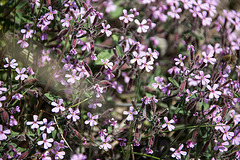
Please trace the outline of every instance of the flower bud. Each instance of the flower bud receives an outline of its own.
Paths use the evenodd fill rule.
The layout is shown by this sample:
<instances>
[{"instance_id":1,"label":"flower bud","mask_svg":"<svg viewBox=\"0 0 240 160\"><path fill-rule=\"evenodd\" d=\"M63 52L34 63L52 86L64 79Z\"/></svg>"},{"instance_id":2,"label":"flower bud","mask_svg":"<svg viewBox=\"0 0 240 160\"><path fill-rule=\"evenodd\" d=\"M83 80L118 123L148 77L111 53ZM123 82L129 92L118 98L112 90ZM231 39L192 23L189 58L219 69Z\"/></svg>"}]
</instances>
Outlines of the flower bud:
<instances>
[{"instance_id":1,"label":"flower bud","mask_svg":"<svg viewBox=\"0 0 240 160\"><path fill-rule=\"evenodd\" d=\"M228 106L226 105L225 105L222 111L222 120L224 118L228 110Z\"/></svg>"},{"instance_id":2,"label":"flower bud","mask_svg":"<svg viewBox=\"0 0 240 160\"><path fill-rule=\"evenodd\" d=\"M91 6L83 16L82 19L84 19L92 12L93 8Z\"/></svg>"},{"instance_id":3,"label":"flower bud","mask_svg":"<svg viewBox=\"0 0 240 160\"><path fill-rule=\"evenodd\" d=\"M74 20L75 20L76 22L77 18L71 9L70 13Z\"/></svg>"},{"instance_id":4,"label":"flower bud","mask_svg":"<svg viewBox=\"0 0 240 160\"><path fill-rule=\"evenodd\" d=\"M20 155L18 159L20 160L24 159L28 156L29 152L29 150L26 151Z\"/></svg>"},{"instance_id":5,"label":"flower bud","mask_svg":"<svg viewBox=\"0 0 240 160\"><path fill-rule=\"evenodd\" d=\"M92 77L93 74L92 72L91 69L85 61L84 63L83 63L85 68Z\"/></svg>"},{"instance_id":6,"label":"flower bud","mask_svg":"<svg viewBox=\"0 0 240 160\"><path fill-rule=\"evenodd\" d=\"M202 153L204 153L207 149L210 143L210 139L211 140L210 138L205 144L202 149L202 151L198 154L202 155Z\"/></svg>"},{"instance_id":7,"label":"flower bud","mask_svg":"<svg viewBox=\"0 0 240 160\"><path fill-rule=\"evenodd\" d=\"M66 28L62 30L58 33L59 38L60 37L62 37L67 34L68 30L68 28Z\"/></svg>"},{"instance_id":8,"label":"flower bud","mask_svg":"<svg viewBox=\"0 0 240 160\"><path fill-rule=\"evenodd\" d=\"M84 2L82 2L83 6L84 6L85 10L88 10L88 7L86 3Z\"/></svg>"},{"instance_id":9,"label":"flower bud","mask_svg":"<svg viewBox=\"0 0 240 160\"><path fill-rule=\"evenodd\" d=\"M82 135L76 130L73 128L72 127L73 133L74 131L75 136L81 139L82 139Z\"/></svg>"},{"instance_id":10,"label":"flower bud","mask_svg":"<svg viewBox=\"0 0 240 160\"><path fill-rule=\"evenodd\" d=\"M195 107L196 103L196 101L193 101L190 103L189 104L187 107L187 111L191 110Z\"/></svg>"},{"instance_id":11,"label":"flower bud","mask_svg":"<svg viewBox=\"0 0 240 160\"><path fill-rule=\"evenodd\" d=\"M116 58L120 58L119 57L117 53L116 48L113 48L113 52Z\"/></svg>"},{"instance_id":12,"label":"flower bud","mask_svg":"<svg viewBox=\"0 0 240 160\"><path fill-rule=\"evenodd\" d=\"M161 117L165 115L169 110L167 107L161 114L160 112L160 115Z\"/></svg>"},{"instance_id":13,"label":"flower bud","mask_svg":"<svg viewBox=\"0 0 240 160\"><path fill-rule=\"evenodd\" d=\"M133 83L133 79L131 77L127 86L127 90L128 92L131 88Z\"/></svg>"},{"instance_id":14,"label":"flower bud","mask_svg":"<svg viewBox=\"0 0 240 160\"><path fill-rule=\"evenodd\" d=\"M4 109L1 111L2 123L8 125L9 120L9 116L7 111Z\"/></svg>"}]
</instances>

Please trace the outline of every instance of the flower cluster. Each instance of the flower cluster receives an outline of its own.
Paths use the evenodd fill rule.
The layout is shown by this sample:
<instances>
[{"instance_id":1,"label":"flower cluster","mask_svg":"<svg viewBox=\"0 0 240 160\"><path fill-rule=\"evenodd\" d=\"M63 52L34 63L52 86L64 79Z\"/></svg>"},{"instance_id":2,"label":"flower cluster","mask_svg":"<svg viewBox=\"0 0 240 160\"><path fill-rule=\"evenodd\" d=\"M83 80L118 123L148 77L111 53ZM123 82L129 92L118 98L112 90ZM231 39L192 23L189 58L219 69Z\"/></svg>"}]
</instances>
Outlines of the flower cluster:
<instances>
[{"instance_id":1,"label":"flower cluster","mask_svg":"<svg viewBox=\"0 0 240 160\"><path fill-rule=\"evenodd\" d=\"M90 158L85 155L91 155L91 159L98 159L102 157L109 159L138 159L145 157L165 159L198 159L239 159L240 129L239 125L240 119L239 105L240 99L240 71L239 60L240 40L239 36L240 24L240 12L225 7L220 0L137 0L124 2L108 0L103 2L98 0L86 1L65 0L61 1L47 1L33 0L15 3L9 2L2 2L1 7L9 9L3 12L1 32L6 43L0 39L2 46L0 50L7 54L0 65L0 137L2 154L0 159L69 159L73 160ZM10 52L18 51L19 55ZM12 49L9 44L14 44Z\"/></svg>"}]
</instances>

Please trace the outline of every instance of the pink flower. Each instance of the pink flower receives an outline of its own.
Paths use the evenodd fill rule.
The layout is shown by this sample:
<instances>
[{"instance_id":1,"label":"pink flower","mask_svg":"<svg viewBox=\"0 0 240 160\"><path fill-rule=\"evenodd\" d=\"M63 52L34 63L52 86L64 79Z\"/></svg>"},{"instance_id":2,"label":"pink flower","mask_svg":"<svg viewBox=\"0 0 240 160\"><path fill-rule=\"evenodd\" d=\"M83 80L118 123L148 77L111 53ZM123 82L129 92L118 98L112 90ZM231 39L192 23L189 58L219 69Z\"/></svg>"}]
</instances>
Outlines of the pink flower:
<instances>
[{"instance_id":1,"label":"pink flower","mask_svg":"<svg viewBox=\"0 0 240 160\"><path fill-rule=\"evenodd\" d=\"M78 76L76 76L77 70L75 69L73 70L72 71L72 75L68 74L65 75L66 78L70 78L67 80L68 83L73 84L75 83L75 80L80 80L80 77Z\"/></svg>"},{"instance_id":2,"label":"pink flower","mask_svg":"<svg viewBox=\"0 0 240 160\"><path fill-rule=\"evenodd\" d=\"M68 116L67 114L67 119L71 119L71 117L74 122L78 120L80 117L78 116L80 113L79 109L77 108L75 111L71 108L69 108L69 110L70 114Z\"/></svg>"},{"instance_id":3,"label":"pink flower","mask_svg":"<svg viewBox=\"0 0 240 160\"><path fill-rule=\"evenodd\" d=\"M51 152L56 156L54 158L56 159L54 160L59 159L63 159L65 154L65 151L59 151L59 148L56 148L56 150L52 149Z\"/></svg>"},{"instance_id":4,"label":"pink flower","mask_svg":"<svg viewBox=\"0 0 240 160\"><path fill-rule=\"evenodd\" d=\"M92 101L92 103L87 106L90 108L96 109L98 107L102 107L102 104L101 103Z\"/></svg>"},{"instance_id":5,"label":"pink flower","mask_svg":"<svg viewBox=\"0 0 240 160\"><path fill-rule=\"evenodd\" d=\"M7 64L4 65L4 68L8 68L9 66L14 69L18 66L18 63L14 63L17 61L14 59L13 58L11 62L10 63L8 57L6 57L5 59L7 63Z\"/></svg>"},{"instance_id":6,"label":"pink flower","mask_svg":"<svg viewBox=\"0 0 240 160\"><path fill-rule=\"evenodd\" d=\"M186 154L187 156L187 152L185 151L181 151L184 146L182 143L177 150L173 148L170 148L170 151L175 152L171 155L174 159L175 158L179 160L181 159L181 155L185 156Z\"/></svg>"},{"instance_id":7,"label":"pink flower","mask_svg":"<svg viewBox=\"0 0 240 160\"><path fill-rule=\"evenodd\" d=\"M106 59L105 62L102 58L101 60L103 63L106 69L108 69L108 68L112 70L113 64L112 62L109 62L109 59Z\"/></svg>"},{"instance_id":8,"label":"pink flower","mask_svg":"<svg viewBox=\"0 0 240 160\"><path fill-rule=\"evenodd\" d=\"M123 20L124 22L125 23L132 22L134 17L134 15L132 14L127 15L127 11L125 8L123 11L124 16L120 16L119 19L119 20Z\"/></svg>"},{"instance_id":9,"label":"pink flower","mask_svg":"<svg viewBox=\"0 0 240 160\"><path fill-rule=\"evenodd\" d=\"M104 149L106 152L107 150L112 148L112 147L108 142L112 139L108 136L105 140L105 137L103 136L101 136L101 139L103 143L104 144L100 145L99 149Z\"/></svg>"},{"instance_id":10,"label":"pink flower","mask_svg":"<svg viewBox=\"0 0 240 160\"><path fill-rule=\"evenodd\" d=\"M174 58L175 62L176 60L175 65L178 65L181 64L179 65L183 67L184 65L183 61L186 57L187 56L182 56L182 54L179 54L179 60L178 58Z\"/></svg>"},{"instance_id":11,"label":"pink flower","mask_svg":"<svg viewBox=\"0 0 240 160\"><path fill-rule=\"evenodd\" d=\"M192 14L192 15L195 19L199 13L200 13L201 9L197 7L194 6L193 8L189 10Z\"/></svg>"},{"instance_id":12,"label":"pink flower","mask_svg":"<svg viewBox=\"0 0 240 160\"><path fill-rule=\"evenodd\" d=\"M143 19L143 20L140 24L139 20L136 19L134 22L139 26L137 30L138 34L139 33L145 32L143 33L147 32L147 31L149 28L149 26L144 24L147 24L147 20Z\"/></svg>"},{"instance_id":13,"label":"pink flower","mask_svg":"<svg viewBox=\"0 0 240 160\"><path fill-rule=\"evenodd\" d=\"M31 129L37 128L36 129L40 127L38 126L43 124L43 122L41 121L37 121L38 117L37 115L33 115L33 121L31 122L29 121L25 124L29 125L33 125L31 127Z\"/></svg>"},{"instance_id":14,"label":"pink flower","mask_svg":"<svg viewBox=\"0 0 240 160\"><path fill-rule=\"evenodd\" d=\"M231 143L233 145L239 145L240 143L240 134L238 134L232 138Z\"/></svg>"},{"instance_id":15,"label":"pink flower","mask_svg":"<svg viewBox=\"0 0 240 160\"><path fill-rule=\"evenodd\" d=\"M206 75L205 76L203 71L199 71L199 75L196 75L195 77L196 79L201 81L202 85L208 84L210 81L208 78L212 77L208 74Z\"/></svg>"},{"instance_id":16,"label":"pink flower","mask_svg":"<svg viewBox=\"0 0 240 160\"><path fill-rule=\"evenodd\" d=\"M192 0L181 0L181 1L184 5L184 9L187 9L192 8L192 4L193 4Z\"/></svg>"},{"instance_id":17,"label":"pink flower","mask_svg":"<svg viewBox=\"0 0 240 160\"><path fill-rule=\"evenodd\" d=\"M177 8L176 10L175 6L171 6L171 11L169 11L168 10L167 15L172 17L173 18L180 19L180 15L178 13L182 12L182 9L181 8Z\"/></svg>"},{"instance_id":18,"label":"pink flower","mask_svg":"<svg viewBox=\"0 0 240 160\"><path fill-rule=\"evenodd\" d=\"M146 55L150 57L151 61L155 60L153 59L158 59L159 53L157 50L152 51L152 49L150 48L148 48L148 52L146 52Z\"/></svg>"},{"instance_id":19,"label":"pink flower","mask_svg":"<svg viewBox=\"0 0 240 160\"><path fill-rule=\"evenodd\" d=\"M172 118L169 122L167 117L164 117L164 119L166 123L161 126L164 128L168 127L168 130L171 131L175 129L175 126L171 125L171 123L175 123L175 122Z\"/></svg>"},{"instance_id":20,"label":"pink flower","mask_svg":"<svg viewBox=\"0 0 240 160\"><path fill-rule=\"evenodd\" d=\"M235 114L235 110L231 110L230 113L231 118L233 119L234 125L235 127L240 121L240 114L235 115L237 114Z\"/></svg>"},{"instance_id":21,"label":"pink flower","mask_svg":"<svg viewBox=\"0 0 240 160\"><path fill-rule=\"evenodd\" d=\"M214 147L215 152L216 151L219 150L221 152L225 152L229 149L226 147L225 146L229 145L229 142L226 141L226 142L219 143L216 139L215 142L216 144L217 142L217 146Z\"/></svg>"},{"instance_id":22,"label":"pink flower","mask_svg":"<svg viewBox=\"0 0 240 160\"><path fill-rule=\"evenodd\" d=\"M105 9L106 13L108 13L116 11L117 7L113 2L112 0L108 1L104 1L104 3L106 10Z\"/></svg>"},{"instance_id":23,"label":"pink flower","mask_svg":"<svg viewBox=\"0 0 240 160\"><path fill-rule=\"evenodd\" d=\"M0 124L0 141L8 139L6 138L8 137L4 134L10 134L10 130L9 129L3 130L3 125Z\"/></svg>"},{"instance_id":24,"label":"pink flower","mask_svg":"<svg viewBox=\"0 0 240 160\"><path fill-rule=\"evenodd\" d=\"M48 123L47 124L47 120L45 117L43 120L44 126L41 126L40 129L42 131L46 130L49 135L52 131L54 131L55 128L52 126L54 123L55 122L51 121Z\"/></svg>"},{"instance_id":25,"label":"pink flower","mask_svg":"<svg viewBox=\"0 0 240 160\"><path fill-rule=\"evenodd\" d=\"M50 5L48 8L50 12L46 14L48 20L53 20L54 18L54 16L52 15L57 14L57 10L52 10L52 7Z\"/></svg>"},{"instance_id":26,"label":"pink flower","mask_svg":"<svg viewBox=\"0 0 240 160\"><path fill-rule=\"evenodd\" d=\"M185 100L187 101L185 102L188 102L193 94L197 93L197 90L191 91L188 89L186 89L187 94L188 94Z\"/></svg>"},{"instance_id":27,"label":"pink flower","mask_svg":"<svg viewBox=\"0 0 240 160\"><path fill-rule=\"evenodd\" d=\"M133 121L133 115L137 115L138 113L139 112L135 111L133 113L134 107L131 106L130 109L129 113L128 111L124 111L123 113L124 115L128 115L126 119L128 121Z\"/></svg>"},{"instance_id":28,"label":"pink flower","mask_svg":"<svg viewBox=\"0 0 240 160\"><path fill-rule=\"evenodd\" d=\"M25 35L24 35L22 40L20 40L16 43L19 44L20 42L20 47L22 48L26 48L30 45L25 41Z\"/></svg>"},{"instance_id":29,"label":"pink flower","mask_svg":"<svg viewBox=\"0 0 240 160\"><path fill-rule=\"evenodd\" d=\"M176 75L180 73L181 69L175 66L174 66L168 70L169 75L170 74L174 73Z\"/></svg>"},{"instance_id":30,"label":"pink flower","mask_svg":"<svg viewBox=\"0 0 240 160\"><path fill-rule=\"evenodd\" d=\"M208 12L204 11L203 12L198 14L198 15L202 20L202 24L203 26L210 25L212 21L212 18L211 17L207 17L207 13Z\"/></svg>"},{"instance_id":31,"label":"pink flower","mask_svg":"<svg viewBox=\"0 0 240 160\"><path fill-rule=\"evenodd\" d=\"M18 121L15 119L13 115L12 116L11 114L10 119L9 125L12 126L18 125Z\"/></svg>"},{"instance_id":32,"label":"pink flower","mask_svg":"<svg viewBox=\"0 0 240 160\"><path fill-rule=\"evenodd\" d=\"M43 144L44 145L44 149L47 149L51 147L53 145L51 143L54 141L53 138L47 139L47 134L45 133L44 132L42 136L43 140L42 141L38 141L37 143L38 145L42 145Z\"/></svg>"},{"instance_id":33,"label":"pink flower","mask_svg":"<svg viewBox=\"0 0 240 160\"><path fill-rule=\"evenodd\" d=\"M25 33L24 36L25 34L25 38L28 38L26 39L31 38L32 38L32 34L34 33L34 30L31 30L28 26L27 29L21 29L21 33Z\"/></svg>"},{"instance_id":34,"label":"pink flower","mask_svg":"<svg viewBox=\"0 0 240 160\"><path fill-rule=\"evenodd\" d=\"M22 68L21 72L18 67L17 69L16 67L16 71L18 74L15 78L15 80L17 80L21 79L23 82L23 80L28 78L28 75L24 74L24 73L26 70L26 68Z\"/></svg>"},{"instance_id":35,"label":"pink flower","mask_svg":"<svg viewBox=\"0 0 240 160\"><path fill-rule=\"evenodd\" d=\"M159 89L161 90L164 85L164 79L161 77L158 76L154 78L157 83L153 83L152 86L154 89L160 88Z\"/></svg>"},{"instance_id":36,"label":"pink flower","mask_svg":"<svg viewBox=\"0 0 240 160\"><path fill-rule=\"evenodd\" d=\"M188 141L190 142L187 142L187 148L194 148L194 147L197 143L192 141Z\"/></svg>"},{"instance_id":37,"label":"pink flower","mask_svg":"<svg viewBox=\"0 0 240 160\"><path fill-rule=\"evenodd\" d=\"M110 27L110 25L108 23L106 27L105 28L105 23L102 23L103 30L102 28L101 32L104 33L106 33L106 36L108 37L113 33L107 29L111 28Z\"/></svg>"},{"instance_id":38,"label":"pink flower","mask_svg":"<svg viewBox=\"0 0 240 160\"><path fill-rule=\"evenodd\" d=\"M142 64L142 60L141 57L143 56L140 52L139 55L136 51L132 51L134 52L132 53L134 57L134 58L130 60L130 64L131 62L132 64L136 62L137 62L138 65L141 65Z\"/></svg>"},{"instance_id":39,"label":"pink flower","mask_svg":"<svg viewBox=\"0 0 240 160\"><path fill-rule=\"evenodd\" d=\"M153 65L153 61L148 61L147 63L147 58L145 57L142 58L142 63L144 63L140 66L139 67L140 69L144 69L144 67L146 71L149 72L152 70L153 70L153 66L151 65Z\"/></svg>"},{"instance_id":40,"label":"pink flower","mask_svg":"<svg viewBox=\"0 0 240 160\"><path fill-rule=\"evenodd\" d=\"M209 97L211 100L214 96L217 100L219 98L222 93L223 92L217 91L215 90L217 89L219 85L218 84L214 84L212 88L210 85L207 85L207 87L210 91Z\"/></svg>"},{"instance_id":41,"label":"pink flower","mask_svg":"<svg viewBox=\"0 0 240 160\"><path fill-rule=\"evenodd\" d=\"M214 56L212 52L211 51L208 55L206 52L202 52L203 58L204 56L203 62L207 64L208 62L212 64L213 65L216 61L216 59L215 58L211 58Z\"/></svg>"},{"instance_id":42,"label":"pink flower","mask_svg":"<svg viewBox=\"0 0 240 160\"><path fill-rule=\"evenodd\" d=\"M222 136L223 141L231 140L234 135L234 133L232 132L228 132L230 128L230 126L223 126L220 130L223 134L223 138Z\"/></svg>"},{"instance_id":43,"label":"pink flower","mask_svg":"<svg viewBox=\"0 0 240 160\"><path fill-rule=\"evenodd\" d=\"M51 105L56 107L52 108L52 110L51 111L55 113L58 113L60 110L63 111L65 110L64 106L62 105L63 103L63 99L59 99L58 104L56 102L52 102Z\"/></svg>"},{"instance_id":44,"label":"pink flower","mask_svg":"<svg viewBox=\"0 0 240 160\"><path fill-rule=\"evenodd\" d=\"M83 160L87 159L87 156L83 154L79 153L81 154L74 154L71 158L71 160Z\"/></svg>"},{"instance_id":45,"label":"pink flower","mask_svg":"<svg viewBox=\"0 0 240 160\"><path fill-rule=\"evenodd\" d=\"M69 27L70 23L69 22L72 18L72 16L68 17L70 16L67 14L65 14L65 19L63 19L59 22L61 22L63 27Z\"/></svg>"},{"instance_id":46,"label":"pink flower","mask_svg":"<svg viewBox=\"0 0 240 160\"><path fill-rule=\"evenodd\" d=\"M92 116L92 115L89 111L87 114L90 119L85 121L85 124L90 124L91 127L98 124L97 123L94 119L98 119L98 115Z\"/></svg>"},{"instance_id":47,"label":"pink flower","mask_svg":"<svg viewBox=\"0 0 240 160\"><path fill-rule=\"evenodd\" d=\"M149 147L145 149L147 154L153 154L153 149L152 151L150 144Z\"/></svg>"},{"instance_id":48,"label":"pink flower","mask_svg":"<svg viewBox=\"0 0 240 160\"><path fill-rule=\"evenodd\" d=\"M101 94L102 92L103 94L103 87L100 87L99 84L95 84L93 87L95 91L97 99L98 98L99 98Z\"/></svg>"}]
</instances>

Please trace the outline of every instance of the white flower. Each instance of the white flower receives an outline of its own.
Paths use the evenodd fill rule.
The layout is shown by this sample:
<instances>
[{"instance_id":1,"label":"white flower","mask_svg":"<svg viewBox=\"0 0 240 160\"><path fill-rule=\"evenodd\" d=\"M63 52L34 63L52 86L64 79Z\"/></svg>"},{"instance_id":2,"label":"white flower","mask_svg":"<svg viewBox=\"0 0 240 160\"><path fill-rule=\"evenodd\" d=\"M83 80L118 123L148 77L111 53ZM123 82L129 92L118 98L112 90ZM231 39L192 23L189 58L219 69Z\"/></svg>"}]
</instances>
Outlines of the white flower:
<instances>
[{"instance_id":1,"label":"white flower","mask_svg":"<svg viewBox=\"0 0 240 160\"><path fill-rule=\"evenodd\" d=\"M139 33L145 32L143 33L147 32L147 31L149 28L149 26L144 24L147 24L147 20L143 19L143 20L140 24L139 20L136 19L134 22L139 26L137 30L138 34Z\"/></svg>"}]
</instances>

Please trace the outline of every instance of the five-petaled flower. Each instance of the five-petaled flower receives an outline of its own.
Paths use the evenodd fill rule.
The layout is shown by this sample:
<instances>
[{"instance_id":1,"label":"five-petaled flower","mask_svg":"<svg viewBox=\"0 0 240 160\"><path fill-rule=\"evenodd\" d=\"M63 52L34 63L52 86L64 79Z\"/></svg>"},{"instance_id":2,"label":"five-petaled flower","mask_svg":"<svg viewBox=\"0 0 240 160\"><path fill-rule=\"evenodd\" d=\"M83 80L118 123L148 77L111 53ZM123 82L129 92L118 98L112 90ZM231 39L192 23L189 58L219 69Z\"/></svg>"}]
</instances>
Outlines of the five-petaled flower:
<instances>
[{"instance_id":1,"label":"five-petaled flower","mask_svg":"<svg viewBox=\"0 0 240 160\"><path fill-rule=\"evenodd\" d=\"M132 14L127 15L127 10L124 9L123 12L124 16L120 16L119 19L124 21L124 23L132 22L134 17L134 15Z\"/></svg>"},{"instance_id":2,"label":"five-petaled flower","mask_svg":"<svg viewBox=\"0 0 240 160\"><path fill-rule=\"evenodd\" d=\"M5 59L7 63L7 64L4 65L4 68L8 68L9 66L14 69L18 66L18 63L14 63L17 61L14 59L12 59L10 63L9 60L9 59L7 56Z\"/></svg>"},{"instance_id":3,"label":"five-petaled flower","mask_svg":"<svg viewBox=\"0 0 240 160\"><path fill-rule=\"evenodd\" d=\"M168 130L171 131L175 129L175 125L174 127L171 123L175 123L176 122L172 119L169 121L167 117L164 117L164 119L166 123L161 126L164 128L168 127Z\"/></svg>"},{"instance_id":4,"label":"five-petaled flower","mask_svg":"<svg viewBox=\"0 0 240 160\"><path fill-rule=\"evenodd\" d=\"M23 73L26 71L26 68L22 68L21 72L18 67L17 69L16 67L16 71L18 74L15 78L15 80L17 80L21 79L23 82L23 80L28 78L28 75Z\"/></svg>"},{"instance_id":5,"label":"five-petaled flower","mask_svg":"<svg viewBox=\"0 0 240 160\"><path fill-rule=\"evenodd\" d=\"M70 16L67 14L65 14L65 19L62 19L61 22L63 27L69 27L70 23L69 22L72 18L72 16L68 17Z\"/></svg>"},{"instance_id":6,"label":"five-petaled flower","mask_svg":"<svg viewBox=\"0 0 240 160\"><path fill-rule=\"evenodd\" d=\"M108 68L112 70L113 64L113 63L108 60L110 59L103 60L102 58L101 60L104 65L105 69L109 69Z\"/></svg>"},{"instance_id":7,"label":"five-petaled flower","mask_svg":"<svg viewBox=\"0 0 240 160\"><path fill-rule=\"evenodd\" d=\"M214 96L217 100L219 98L222 93L221 91L216 91L216 89L217 89L219 85L218 84L214 84L212 88L210 85L207 85L207 87L210 91L209 97L211 100Z\"/></svg>"},{"instance_id":8,"label":"five-petaled flower","mask_svg":"<svg viewBox=\"0 0 240 160\"><path fill-rule=\"evenodd\" d=\"M213 54L213 52L210 52L208 55L206 52L202 52L203 58L204 56L203 62L207 64L208 62L212 64L213 65L216 61L216 59L211 57L215 56Z\"/></svg>"},{"instance_id":9,"label":"five-petaled flower","mask_svg":"<svg viewBox=\"0 0 240 160\"><path fill-rule=\"evenodd\" d=\"M103 143L104 144L100 145L99 149L104 149L106 152L107 150L112 148L112 146L108 143L111 139L109 136L105 138L104 136L101 136L101 139Z\"/></svg>"},{"instance_id":10,"label":"five-petaled flower","mask_svg":"<svg viewBox=\"0 0 240 160\"><path fill-rule=\"evenodd\" d=\"M187 156L187 152L185 151L181 151L184 146L182 143L177 150L173 148L170 148L170 151L175 152L170 156L174 157L172 158L181 159L181 155L185 156L186 154Z\"/></svg>"},{"instance_id":11,"label":"five-petaled flower","mask_svg":"<svg viewBox=\"0 0 240 160\"><path fill-rule=\"evenodd\" d=\"M57 14L57 10L52 10L52 7L50 5L48 8L50 12L46 14L47 16L48 21L49 20L53 20L54 18L54 16L52 15Z\"/></svg>"},{"instance_id":12,"label":"five-petaled flower","mask_svg":"<svg viewBox=\"0 0 240 160\"><path fill-rule=\"evenodd\" d=\"M71 108L69 108L69 111L71 113L67 115L67 119L71 119L71 117L74 122L78 120L80 117L78 116L80 113L79 109L77 108L75 111Z\"/></svg>"},{"instance_id":13,"label":"five-petaled flower","mask_svg":"<svg viewBox=\"0 0 240 160\"><path fill-rule=\"evenodd\" d=\"M102 23L103 30L102 28L101 32L104 33L106 33L106 36L108 37L113 33L109 30L107 30L111 27L110 26L108 23L106 27L105 24L106 23Z\"/></svg>"},{"instance_id":14,"label":"five-petaled flower","mask_svg":"<svg viewBox=\"0 0 240 160\"><path fill-rule=\"evenodd\" d=\"M149 60L151 61L147 61L147 59L148 58L144 57L142 59L142 65L138 67L141 69L144 69L144 67L146 71L149 72L152 70L153 70L153 66L151 65L153 65L153 61Z\"/></svg>"},{"instance_id":15,"label":"five-petaled flower","mask_svg":"<svg viewBox=\"0 0 240 160\"><path fill-rule=\"evenodd\" d=\"M51 121L48 123L47 124L47 120L45 117L43 120L44 126L41 126L40 129L42 131L46 130L49 135L52 131L54 131L55 128L52 126L54 123L55 122Z\"/></svg>"},{"instance_id":16,"label":"five-petaled flower","mask_svg":"<svg viewBox=\"0 0 240 160\"><path fill-rule=\"evenodd\" d=\"M53 138L51 138L47 139L47 135L48 134L44 133L42 135L43 140L42 141L38 141L37 143L38 145L42 145L43 144L44 145L44 149L47 149L51 147L53 145L51 143L54 141Z\"/></svg>"},{"instance_id":17,"label":"five-petaled flower","mask_svg":"<svg viewBox=\"0 0 240 160\"><path fill-rule=\"evenodd\" d=\"M98 119L98 115L92 116L92 115L89 111L87 114L89 118L89 120L87 120L86 119L85 124L90 124L90 126L92 126L97 125L97 121L96 123L95 119Z\"/></svg>"},{"instance_id":18,"label":"five-petaled flower","mask_svg":"<svg viewBox=\"0 0 240 160\"><path fill-rule=\"evenodd\" d=\"M9 129L3 130L3 125L0 124L0 141L8 139L6 138L8 137L4 134L10 134L10 130Z\"/></svg>"},{"instance_id":19,"label":"five-petaled flower","mask_svg":"<svg viewBox=\"0 0 240 160\"><path fill-rule=\"evenodd\" d=\"M29 125L33 125L31 127L31 129L37 128L36 129L40 127L38 126L43 124L43 122L41 121L37 121L38 117L37 115L33 115L33 121L31 122L29 121L25 124Z\"/></svg>"},{"instance_id":20,"label":"five-petaled flower","mask_svg":"<svg viewBox=\"0 0 240 160\"><path fill-rule=\"evenodd\" d=\"M133 111L134 109L135 108L131 106L130 109L129 113L128 111L124 111L123 113L124 115L128 115L126 119L128 121L133 121L133 115L137 115L139 113L137 111Z\"/></svg>"},{"instance_id":21,"label":"five-petaled flower","mask_svg":"<svg viewBox=\"0 0 240 160\"><path fill-rule=\"evenodd\" d=\"M52 110L50 111L57 113L61 110L62 111L66 110L64 109L66 108L62 105L63 103L63 99L59 99L58 101L58 105L56 102L52 102L51 105L56 107L52 108Z\"/></svg>"},{"instance_id":22,"label":"five-petaled flower","mask_svg":"<svg viewBox=\"0 0 240 160\"><path fill-rule=\"evenodd\" d=\"M141 23L140 24L139 20L135 19L137 20L134 21L138 26L137 32L140 33L145 32L143 33L147 32L147 31L149 28L149 26L144 24L147 24L147 20L143 19Z\"/></svg>"},{"instance_id":23,"label":"five-petaled flower","mask_svg":"<svg viewBox=\"0 0 240 160\"><path fill-rule=\"evenodd\" d=\"M178 58L174 58L175 62L176 60L175 65L178 65L181 64L179 65L183 67L184 65L183 61L186 57L187 56L182 56L182 54L179 54L179 60Z\"/></svg>"}]
</instances>

